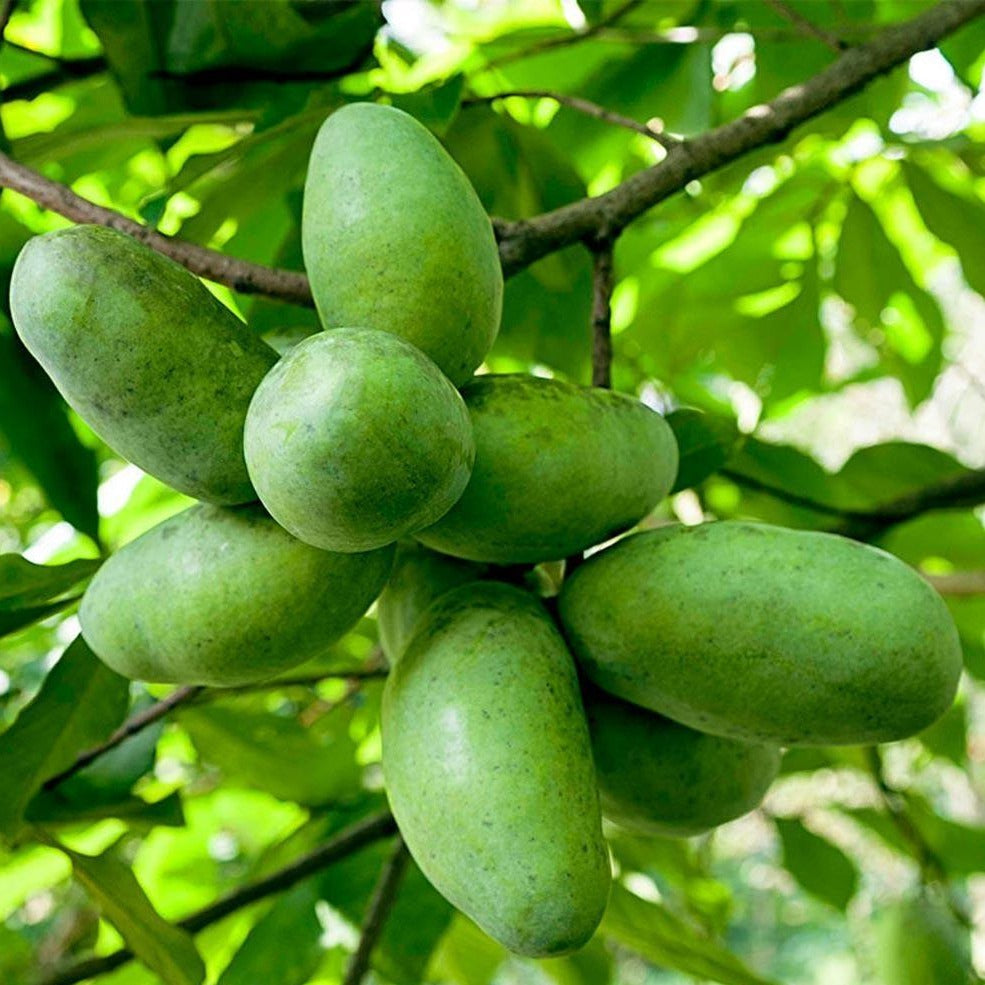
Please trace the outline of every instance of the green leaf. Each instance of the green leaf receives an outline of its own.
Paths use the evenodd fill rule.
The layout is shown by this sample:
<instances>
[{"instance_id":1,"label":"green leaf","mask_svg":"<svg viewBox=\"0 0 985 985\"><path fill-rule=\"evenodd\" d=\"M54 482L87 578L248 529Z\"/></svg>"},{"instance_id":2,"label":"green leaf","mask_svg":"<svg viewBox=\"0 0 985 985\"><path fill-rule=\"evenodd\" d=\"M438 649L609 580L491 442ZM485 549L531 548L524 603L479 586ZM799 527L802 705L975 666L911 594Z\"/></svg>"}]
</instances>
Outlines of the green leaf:
<instances>
[{"instance_id":1,"label":"green leaf","mask_svg":"<svg viewBox=\"0 0 985 985\"><path fill-rule=\"evenodd\" d=\"M677 477L671 493L696 486L723 466L733 454L742 438L733 420L688 408L671 412L666 419L674 432L680 455L680 461Z\"/></svg>"},{"instance_id":2,"label":"green leaf","mask_svg":"<svg viewBox=\"0 0 985 985\"><path fill-rule=\"evenodd\" d=\"M84 855L59 845L71 860L75 877L108 921L114 925L135 955L167 985L200 985L205 976L205 967L190 935L164 920L156 911L130 869L113 854L112 849L97 856Z\"/></svg>"},{"instance_id":3,"label":"green leaf","mask_svg":"<svg viewBox=\"0 0 985 985\"><path fill-rule=\"evenodd\" d=\"M806 891L843 912L858 888L858 872L853 862L835 845L807 829L799 820L775 818L782 844L784 865Z\"/></svg>"},{"instance_id":4,"label":"green leaf","mask_svg":"<svg viewBox=\"0 0 985 985\"><path fill-rule=\"evenodd\" d=\"M708 979L728 985L774 985L769 979L759 976L723 946L686 923L661 904L644 901L617 884L612 889L607 910L600 929L602 935L612 938L625 947L660 966L702 979Z\"/></svg>"},{"instance_id":5,"label":"green leaf","mask_svg":"<svg viewBox=\"0 0 985 985\"><path fill-rule=\"evenodd\" d=\"M943 865L948 873L955 876L968 875L982 871L982 861L985 856L985 827L957 822L940 816L926 800L914 793L907 793L905 797L907 813L920 834Z\"/></svg>"},{"instance_id":6,"label":"green leaf","mask_svg":"<svg viewBox=\"0 0 985 985\"><path fill-rule=\"evenodd\" d=\"M316 971L324 955L321 939L323 930L315 909L319 896L317 883L307 880L278 898L255 924L218 979L217 985L254 985L261 982L269 982L278 985L304 985Z\"/></svg>"},{"instance_id":7,"label":"green leaf","mask_svg":"<svg viewBox=\"0 0 985 985\"><path fill-rule=\"evenodd\" d=\"M25 815L30 821L47 825L65 824L74 825L83 822L112 818L123 821L132 829L146 830L156 826L181 827L186 823L181 797L177 792L168 795L158 801L150 802L138 797L125 795L115 798L88 799L82 796L69 794L63 789L71 786L70 782L61 785L53 791L41 790L28 805Z\"/></svg>"},{"instance_id":8,"label":"green leaf","mask_svg":"<svg viewBox=\"0 0 985 985\"><path fill-rule=\"evenodd\" d=\"M981 261L981 231L985 226L985 202L972 193L961 195L943 188L921 166L904 161L903 173L924 223L935 236L954 249L962 263L962 269L967 283L980 294L985 295L985 266Z\"/></svg>"},{"instance_id":9,"label":"green leaf","mask_svg":"<svg viewBox=\"0 0 985 985\"><path fill-rule=\"evenodd\" d=\"M100 565L100 561L80 560L61 565L37 565L16 554L1 554L0 559L0 636L6 635L58 611L79 598L80 583L90 577Z\"/></svg>"},{"instance_id":10,"label":"green leaf","mask_svg":"<svg viewBox=\"0 0 985 985\"><path fill-rule=\"evenodd\" d=\"M44 373L15 337L5 316L0 315L0 437L5 439L12 452L34 476L54 508L73 526L94 539L98 539L98 518L96 496L98 481L96 460L92 451L81 444L69 421L66 406Z\"/></svg>"},{"instance_id":11,"label":"green leaf","mask_svg":"<svg viewBox=\"0 0 985 985\"><path fill-rule=\"evenodd\" d=\"M263 698L244 697L224 699L223 703L183 709L178 717L204 760L217 765L231 777L268 791L279 798L309 805L323 804L358 792L361 770L355 759L355 744L348 731L352 713L351 707L341 707L319 718L310 726L302 725L297 717L273 714L263 710Z\"/></svg>"},{"instance_id":12,"label":"green leaf","mask_svg":"<svg viewBox=\"0 0 985 985\"><path fill-rule=\"evenodd\" d=\"M4 795L0 800L0 834L11 840L20 832L27 805L44 781L69 766L80 753L106 738L123 719L128 708L129 683L100 662L80 637L70 645L51 671L38 694L0 738L0 776L4 776Z\"/></svg>"},{"instance_id":13,"label":"green leaf","mask_svg":"<svg viewBox=\"0 0 985 985\"><path fill-rule=\"evenodd\" d=\"M856 329L863 338L875 341L885 369L899 377L912 406L927 397L940 368L944 321L936 300L916 283L872 208L858 197L852 196L840 235L833 287L855 309Z\"/></svg>"},{"instance_id":14,"label":"green leaf","mask_svg":"<svg viewBox=\"0 0 985 985\"><path fill-rule=\"evenodd\" d=\"M457 985L489 985L508 957L508 951L484 933L464 915L457 913L435 952L430 968L431 974L442 981L449 981Z\"/></svg>"},{"instance_id":15,"label":"green leaf","mask_svg":"<svg viewBox=\"0 0 985 985\"><path fill-rule=\"evenodd\" d=\"M948 759L960 768L964 768L968 758L968 716L965 702L960 700L955 702L942 718L919 734L918 739L934 755Z\"/></svg>"}]
</instances>

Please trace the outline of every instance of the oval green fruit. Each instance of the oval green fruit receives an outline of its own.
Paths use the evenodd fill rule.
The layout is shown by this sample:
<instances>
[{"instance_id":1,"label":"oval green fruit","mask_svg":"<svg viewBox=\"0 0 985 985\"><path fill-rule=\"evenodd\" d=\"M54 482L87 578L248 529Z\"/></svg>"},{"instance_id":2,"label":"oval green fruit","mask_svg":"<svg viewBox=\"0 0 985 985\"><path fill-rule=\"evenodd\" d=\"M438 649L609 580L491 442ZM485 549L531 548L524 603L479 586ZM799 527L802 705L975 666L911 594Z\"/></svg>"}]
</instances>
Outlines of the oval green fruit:
<instances>
[{"instance_id":1,"label":"oval green fruit","mask_svg":"<svg viewBox=\"0 0 985 985\"><path fill-rule=\"evenodd\" d=\"M392 563L393 548L357 555L327 553L304 544L289 535L257 505L229 509L200 504L165 521L122 548L100 568L83 597L79 614L84 638L95 653L114 670L129 678L156 682L233 686L265 679L317 655L356 624L382 588Z\"/></svg>"},{"instance_id":2,"label":"oval green fruit","mask_svg":"<svg viewBox=\"0 0 985 985\"><path fill-rule=\"evenodd\" d=\"M479 376L462 390L471 415L477 450L473 476L460 500L439 522L414 536L426 546L461 558L502 564L531 563L564 558L604 541L638 523L669 492L677 472L678 454L672 431L661 416L632 397L604 390L580 387L560 381L521 375Z\"/></svg>"},{"instance_id":3,"label":"oval green fruit","mask_svg":"<svg viewBox=\"0 0 985 985\"><path fill-rule=\"evenodd\" d=\"M683 837L696 835L745 814L759 804L777 774L781 757L778 747L710 735L695 730L592 688L584 693L603 815L626 829L644 835Z\"/></svg>"},{"instance_id":4,"label":"oval green fruit","mask_svg":"<svg viewBox=\"0 0 985 985\"><path fill-rule=\"evenodd\" d=\"M376 611L380 642L385 655L391 666L399 659L406 647L420 618L431 603L450 590L483 578L488 571L485 566L433 552L414 542L403 542L398 547L390 577L377 602Z\"/></svg>"},{"instance_id":5,"label":"oval green fruit","mask_svg":"<svg viewBox=\"0 0 985 985\"><path fill-rule=\"evenodd\" d=\"M584 944L599 924L607 899L611 871L604 842L587 729L573 662L560 636L537 599L511 586L483 581L448 592L430 606L387 681L382 704L383 766L390 803L407 845L422 871L446 898L509 949L532 957L563 953Z\"/></svg>"},{"instance_id":6,"label":"oval green fruit","mask_svg":"<svg viewBox=\"0 0 985 985\"><path fill-rule=\"evenodd\" d=\"M302 228L303 254L318 312L324 326L363 325L401 335L429 355L457 386L466 381L488 352L496 336L502 309L503 277L491 222L466 176L429 131L409 115L391 106L356 102L334 112L320 128L311 156L304 193Z\"/></svg>"},{"instance_id":7,"label":"oval green fruit","mask_svg":"<svg viewBox=\"0 0 985 985\"><path fill-rule=\"evenodd\" d=\"M299 539L328 551L361 552L388 544L435 521L452 506L468 483L475 453L471 422L462 398L431 360L409 343L395 335L370 329L350 328L315 334L295 346L262 380L249 407L245 430L245 453L249 472L262 502L274 518Z\"/></svg>"},{"instance_id":8,"label":"oval green fruit","mask_svg":"<svg viewBox=\"0 0 985 985\"><path fill-rule=\"evenodd\" d=\"M607 691L702 731L743 739L788 745L880 743L913 735L940 717L953 701L963 663L956 629L943 601L915 571L884 551L834 535L728 521L690 527L670 526L630 536L585 562L563 586L558 607L567 639L587 676Z\"/></svg>"},{"instance_id":9,"label":"oval green fruit","mask_svg":"<svg viewBox=\"0 0 985 985\"><path fill-rule=\"evenodd\" d=\"M968 932L962 929L942 901L928 895L920 895L879 908L875 921L875 955L879 981L885 985L968 985L975 980L971 958L971 943Z\"/></svg>"},{"instance_id":10,"label":"oval green fruit","mask_svg":"<svg viewBox=\"0 0 985 985\"><path fill-rule=\"evenodd\" d=\"M38 236L26 244L15 265L10 290L11 311L18 334L73 409L120 455L181 492L216 503L233 504L256 500L242 455L243 425L251 394L278 357L184 268L123 234L104 227L80 226Z\"/></svg>"}]
</instances>

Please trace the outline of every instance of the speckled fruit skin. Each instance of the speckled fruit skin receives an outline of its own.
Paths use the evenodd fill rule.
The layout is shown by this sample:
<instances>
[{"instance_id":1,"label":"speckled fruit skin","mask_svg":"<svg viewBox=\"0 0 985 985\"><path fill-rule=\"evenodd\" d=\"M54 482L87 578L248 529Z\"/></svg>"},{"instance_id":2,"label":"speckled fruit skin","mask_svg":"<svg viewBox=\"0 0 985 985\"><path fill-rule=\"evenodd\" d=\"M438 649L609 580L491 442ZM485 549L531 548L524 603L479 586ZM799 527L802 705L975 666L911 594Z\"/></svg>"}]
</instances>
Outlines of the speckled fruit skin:
<instances>
[{"instance_id":1,"label":"speckled fruit skin","mask_svg":"<svg viewBox=\"0 0 985 985\"><path fill-rule=\"evenodd\" d=\"M265 679L319 654L356 623L382 589L392 563L393 548L360 555L333 554L310 547L290 536L256 504L230 509L201 504L166 520L121 549L100 568L84 596L79 613L83 636L95 653L114 670L128 678L157 682L232 686Z\"/></svg>"},{"instance_id":2,"label":"speckled fruit skin","mask_svg":"<svg viewBox=\"0 0 985 985\"><path fill-rule=\"evenodd\" d=\"M558 600L564 632L585 674L607 691L705 732L781 745L856 744L893 741L914 734L938 719L952 703L963 663L956 629L943 601L913 569L881 550L834 535L726 520L692 527L670 526L633 535L589 559L566 582Z\"/></svg>"},{"instance_id":3,"label":"speckled fruit skin","mask_svg":"<svg viewBox=\"0 0 985 985\"><path fill-rule=\"evenodd\" d=\"M426 610L407 649L387 679L382 705L383 767L391 806L411 853L426 876L449 901L512 951L533 957L563 953L585 944L599 923L607 901L610 876L588 736L574 665L561 637L537 599L514 587L483 581L449 591Z\"/></svg>"},{"instance_id":4,"label":"speckled fruit skin","mask_svg":"<svg viewBox=\"0 0 985 985\"><path fill-rule=\"evenodd\" d=\"M432 551L412 541L405 541L399 545L389 579L377 602L376 611L380 642L388 662L392 666L402 655L420 618L431 603L450 590L483 578L488 570L486 566L455 558Z\"/></svg>"},{"instance_id":5,"label":"speckled fruit skin","mask_svg":"<svg viewBox=\"0 0 985 985\"><path fill-rule=\"evenodd\" d=\"M779 770L781 754L777 747L704 734L591 687L583 696L591 737L603 815L625 829L644 835L687 837L701 833L747 813L759 804Z\"/></svg>"},{"instance_id":6,"label":"speckled fruit skin","mask_svg":"<svg viewBox=\"0 0 985 985\"><path fill-rule=\"evenodd\" d=\"M604 541L638 523L668 493L676 476L678 453L672 431L661 416L630 396L525 375L479 376L462 390L472 418L477 449L473 476L461 499L438 523L414 536L426 546L461 558L502 564L527 563L561 559Z\"/></svg>"},{"instance_id":7,"label":"speckled fruit skin","mask_svg":"<svg viewBox=\"0 0 985 985\"><path fill-rule=\"evenodd\" d=\"M433 362L405 340L385 332L350 327L308 337L291 350L261 382L250 405L245 428L245 453L250 476L265 507L287 530L310 545L333 551L358 552L377 548L434 522L452 506L468 483L475 455L471 421L461 396Z\"/></svg>"},{"instance_id":8,"label":"speckled fruit skin","mask_svg":"<svg viewBox=\"0 0 985 985\"><path fill-rule=\"evenodd\" d=\"M67 401L103 440L122 456L181 492L215 503L234 504L256 500L247 472L242 449L243 422L252 393L277 358L275 351L255 336L187 270L120 232L97 226L79 226L38 236L27 243L15 264L9 296L16 332Z\"/></svg>"},{"instance_id":9,"label":"speckled fruit skin","mask_svg":"<svg viewBox=\"0 0 985 985\"><path fill-rule=\"evenodd\" d=\"M335 111L322 126L313 147L304 193L302 228L303 255L319 314L325 327L364 325L401 335L430 356L457 386L465 382L487 354L498 332L502 307L503 277L491 223L467 177L430 132L414 118L396 108L370 103L354 103Z\"/></svg>"}]
</instances>

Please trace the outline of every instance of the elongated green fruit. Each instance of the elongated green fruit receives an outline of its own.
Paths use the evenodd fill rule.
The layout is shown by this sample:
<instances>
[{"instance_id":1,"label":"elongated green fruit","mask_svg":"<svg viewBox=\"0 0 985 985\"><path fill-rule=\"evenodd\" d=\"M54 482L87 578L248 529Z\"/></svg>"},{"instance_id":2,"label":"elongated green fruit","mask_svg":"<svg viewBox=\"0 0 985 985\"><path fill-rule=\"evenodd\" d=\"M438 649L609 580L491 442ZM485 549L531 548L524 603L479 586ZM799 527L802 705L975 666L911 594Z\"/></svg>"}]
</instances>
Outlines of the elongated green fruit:
<instances>
[{"instance_id":1,"label":"elongated green fruit","mask_svg":"<svg viewBox=\"0 0 985 985\"><path fill-rule=\"evenodd\" d=\"M940 717L952 703L963 663L956 629L943 601L915 571L884 551L829 534L789 530L762 524L722 522L691 527L671 526L627 537L579 567L561 590L559 610L566 636L586 675L607 691L705 732L779 744L856 744L892 741L914 734Z\"/></svg>"},{"instance_id":2,"label":"elongated green fruit","mask_svg":"<svg viewBox=\"0 0 985 985\"><path fill-rule=\"evenodd\" d=\"M487 354L498 332L502 303L503 279L492 225L468 179L425 126L397 108L368 103L354 103L334 112L321 127L313 148L304 193L302 229L303 254L318 311L326 328L348 325L363 325L401 335L429 355L457 386L465 382Z\"/></svg>"},{"instance_id":3,"label":"elongated green fruit","mask_svg":"<svg viewBox=\"0 0 985 985\"><path fill-rule=\"evenodd\" d=\"M431 603L450 590L483 578L489 570L486 566L465 561L432 551L410 540L399 545L389 579L377 602L376 611L380 642L386 657L391 666L400 658L410 639L418 621Z\"/></svg>"},{"instance_id":4,"label":"elongated green fruit","mask_svg":"<svg viewBox=\"0 0 985 985\"><path fill-rule=\"evenodd\" d=\"M696 835L747 813L758 805L778 772L781 756L778 747L705 734L592 688L584 694L603 815L621 826L640 834L682 837Z\"/></svg>"},{"instance_id":5,"label":"elongated green fruit","mask_svg":"<svg viewBox=\"0 0 985 985\"><path fill-rule=\"evenodd\" d=\"M79 612L83 636L98 657L125 677L156 682L232 686L265 679L319 654L357 622L381 590L392 562L393 548L357 555L327 553L304 544L289 535L257 505L229 509L200 505L166 520L120 550L103 565L85 593Z\"/></svg>"},{"instance_id":6,"label":"elongated green fruit","mask_svg":"<svg viewBox=\"0 0 985 985\"><path fill-rule=\"evenodd\" d=\"M330 551L357 552L377 548L434 522L452 506L468 483L475 453L471 422L461 396L431 360L404 339L373 329L348 328L313 335L295 346L262 381L250 405L245 430L245 451L249 472L264 505L285 528L305 542Z\"/></svg>"},{"instance_id":7,"label":"elongated green fruit","mask_svg":"<svg viewBox=\"0 0 985 985\"><path fill-rule=\"evenodd\" d=\"M117 453L183 493L216 503L233 504L256 500L246 469L242 447L244 419L251 395L277 356L209 292L199 280L179 265L116 231L97 226L80 226L37 236L24 247L14 267L10 296L14 324L23 342L47 372L66 401Z\"/></svg>"},{"instance_id":8,"label":"elongated green fruit","mask_svg":"<svg viewBox=\"0 0 985 985\"><path fill-rule=\"evenodd\" d=\"M428 608L406 650L387 679L382 706L383 767L392 810L413 857L436 888L483 929L513 951L532 956L560 954L584 944L599 924L607 899L611 871L603 838L587 729L573 663L557 630L535 597L503 584L485 582L469 584L446 594Z\"/></svg>"},{"instance_id":9,"label":"elongated green fruit","mask_svg":"<svg viewBox=\"0 0 985 985\"><path fill-rule=\"evenodd\" d=\"M522 375L480 376L462 390L472 418L477 450L473 476L459 502L436 524L414 536L435 550L470 560L507 564L561 559L611 538L642 520L669 491L676 475L679 453L671 430L661 416L627 395Z\"/></svg>"}]
</instances>

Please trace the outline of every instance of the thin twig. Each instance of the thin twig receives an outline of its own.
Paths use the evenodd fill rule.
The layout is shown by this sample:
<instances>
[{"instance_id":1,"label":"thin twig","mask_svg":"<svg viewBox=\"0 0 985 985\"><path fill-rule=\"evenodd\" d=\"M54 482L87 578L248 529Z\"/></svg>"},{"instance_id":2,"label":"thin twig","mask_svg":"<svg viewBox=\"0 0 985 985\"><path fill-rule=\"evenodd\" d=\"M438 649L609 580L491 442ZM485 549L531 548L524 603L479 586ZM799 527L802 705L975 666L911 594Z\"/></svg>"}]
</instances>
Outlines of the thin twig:
<instances>
[{"instance_id":1,"label":"thin twig","mask_svg":"<svg viewBox=\"0 0 985 985\"><path fill-rule=\"evenodd\" d=\"M260 900L290 888L333 863L394 832L397 827L389 811L381 811L347 827L323 845L292 863L266 877L238 888L178 922L178 926L191 933L195 933ZM41 985L71 985L109 972L131 961L135 955L128 949L119 949L107 955L85 959L50 977Z\"/></svg>"},{"instance_id":2,"label":"thin twig","mask_svg":"<svg viewBox=\"0 0 985 985\"><path fill-rule=\"evenodd\" d=\"M204 690L199 686L184 686L176 689L164 698L128 719L104 742L81 753L73 763L61 772L50 778L44 784L44 789L50 790L59 785L129 738L163 718L177 707L190 701Z\"/></svg>"},{"instance_id":3,"label":"thin twig","mask_svg":"<svg viewBox=\"0 0 985 985\"><path fill-rule=\"evenodd\" d=\"M833 33L817 25L783 0L766 0L769 6L773 8L778 14L796 27L803 35L816 39L838 54L845 50L848 46L846 42Z\"/></svg>"},{"instance_id":4,"label":"thin twig","mask_svg":"<svg viewBox=\"0 0 985 985\"><path fill-rule=\"evenodd\" d=\"M520 50L508 53L487 63L484 70L499 68L504 65L582 42L595 36L605 29L617 23L634 9L642 5L643 0L628 0L606 17L582 30L556 37L547 38Z\"/></svg>"},{"instance_id":5,"label":"thin twig","mask_svg":"<svg viewBox=\"0 0 985 985\"><path fill-rule=\"evenodd\" d=\"M189 686L179 687L164 698L128 719L104 742L85 751L66 769L47 780L43 785L45 789L53 789L129 738L163 718L180 706L204 700L215 700L232 695L299 686L309 686L334 678L345 680L354 688L363 680L384 677L387 672L384 667L369 666L363 668L340 672L332 672L308 675L294 678L276 678L249 684L223 688L208 688L201 686Z\"/></svg>"},{"instance_id":6,"label":"thin twig","mask_svg":"<svg viewBox=\"0 0 985 985\"><path fill-rule=\"evenodd\" d=\"M342 985L359 985L367 972L373 950L383 930L395 902L401 881L406 871L410 857L402 838L398 833L394 850L385 863L373 892L361 930L359 942L347 968Z\"/></svg>"},{"instance_id":7,"label":"thin twig","mask_svg":"<svg viewBox=\"0 0 985 985\"><path fill-rule=\"evenodd\" d=\"M528 90L510 90L496 93L491 95L470 97L463 100L462 106L467 108L472 106L483 105L509 98L536 99L548 99L588 116L641 134L668 148L680 142L678 138L657 128L649 123L643 123L586 99L550 90L530 89Z\"/></svg>"},{"instance_id":8,"label":"thin twig","mask_svg":"<svg viewBox=\"0 0 985 985\"><path fill-rule=\"evenodd\" d=\"M314 306L307 278L303 273L272 268L228 256L217 251L164 235L120 213L83 199L66 186L54 181L0 153L0 186L21 193L38 204L76 222L102 225L121 231L174 260L199 276L246 294L260 294L307 306Z\"/></svg>"},{"instance_id":9,"label":"thin twig","mask_svg":"<svg viewBox=\"0 0 985 985\"><path fill-rule=\"evenodd\" d=\"M924 578L942 595L957 597L968 597L985 595L985 570L971 570L942 574L933 574L923 573Z\"/></svg>"}]
</instances>

